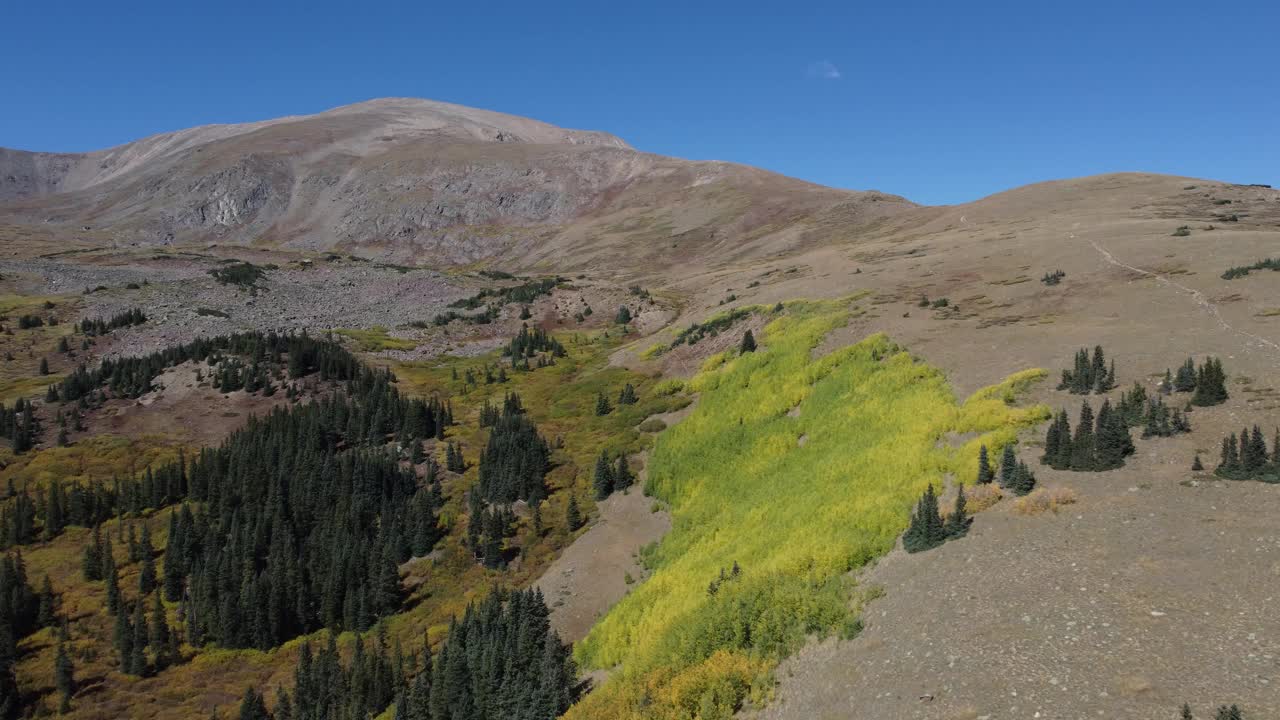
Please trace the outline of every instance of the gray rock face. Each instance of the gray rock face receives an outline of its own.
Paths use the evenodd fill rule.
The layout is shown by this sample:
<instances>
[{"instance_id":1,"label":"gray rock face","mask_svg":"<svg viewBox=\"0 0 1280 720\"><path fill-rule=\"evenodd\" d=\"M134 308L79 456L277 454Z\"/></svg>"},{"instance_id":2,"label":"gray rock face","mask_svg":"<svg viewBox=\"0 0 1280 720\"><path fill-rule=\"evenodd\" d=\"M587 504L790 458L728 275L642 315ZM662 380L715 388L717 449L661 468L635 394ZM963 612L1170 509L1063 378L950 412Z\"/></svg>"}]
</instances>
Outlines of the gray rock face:
<instances>
[{"instance_id":1,"label":"gray rock face","mask_svg":"<svg viewBox=\"0 0 1280 720\"><path fill-rule=\"evenodd\" d=\"M83 155L29 152L0 148L0 202L45 196L60 191L62 183L72 168L82 161Z\"/></svg>"}]
</instances>

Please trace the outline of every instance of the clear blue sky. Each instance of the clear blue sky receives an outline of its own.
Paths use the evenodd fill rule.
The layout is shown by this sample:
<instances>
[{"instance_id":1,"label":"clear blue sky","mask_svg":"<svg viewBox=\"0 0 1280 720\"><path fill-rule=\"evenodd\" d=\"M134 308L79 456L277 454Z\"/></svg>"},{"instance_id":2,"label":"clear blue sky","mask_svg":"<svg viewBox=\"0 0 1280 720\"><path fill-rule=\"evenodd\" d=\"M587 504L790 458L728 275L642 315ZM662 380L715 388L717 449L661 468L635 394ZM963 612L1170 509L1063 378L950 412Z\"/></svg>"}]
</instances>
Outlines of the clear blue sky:
<instances>
[{"instance_id":1,"label":"clear blue sky","mask_svg":"<svg viewBox=\"0 0 1280 720\"><path fill-rule=\"evenodd\" d=\"M379 96L432 98L538 118L558 125L614 132L642 150L690 158L739 161L837 187L882 189L928 203L962 202L1026 182L1120 170L1141 170L1280 185L1280 2L986 2L638 2L460 2L252 3L96 2L10 2L0 72L0 146L67 151L95 149L193 125L307 113Z\"/></svg>"}]
</instances>

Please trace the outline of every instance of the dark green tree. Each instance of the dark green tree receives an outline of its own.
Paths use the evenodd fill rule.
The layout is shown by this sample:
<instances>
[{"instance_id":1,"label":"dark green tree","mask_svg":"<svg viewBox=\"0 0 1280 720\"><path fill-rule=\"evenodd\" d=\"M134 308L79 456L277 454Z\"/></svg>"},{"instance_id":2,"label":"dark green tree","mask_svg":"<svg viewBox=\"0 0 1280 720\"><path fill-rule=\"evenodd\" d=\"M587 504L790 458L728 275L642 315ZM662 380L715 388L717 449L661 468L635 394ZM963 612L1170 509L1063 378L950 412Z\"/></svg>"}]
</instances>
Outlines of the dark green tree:
<instances>
[{"instance_id":1,"label":"dark green tree","mask_svg":"<svg viewBox=\"0 0 1280 720\"><path fill-rule=\"evenodd\" d=\"M930 484L917 504L909 526L903 537L903 547L909 553L921 552L941 545L947 538L947 531L939 511L937 497Z\"/></svg>"},{"instance_id":2,"label":"dark green tree","mask_svg":"<svg viewBox=\"0 0 1280 720\"><path fill-rule=\"evenodd\" d=\"M744 332L739 349L742 354L754 352L757 350L757 344L750 329Z\"/></svg>"},{"instance_id":3,"label":"dark green tree","mask_svg":"<svg viewBox=\"0 0 1280 720\"><path fill-rule=\"evenodd\" d=\"M55 686L60 696L59 712L64 714L70 711L71 707L70 701L75 691L74 664L65 649L64 644L59 642L54 666L55 680Z\"/></svg>"},{"instance_id":4,"label":"dark green tree","mask_svg":"<svg viewBox=\"0 0 1280 720\"><path fill-rule=\"evenodd\" d=\"M995 477L995 472L990 463L988 449L985 444L980 446L978 460L978 468L976 482L978 484L987 484L992 482Z\"/></svg>"},{"instance_id":5,"label":"dark green tree","mask_svg":"<svg viewBox=\"0 0 1280 720\"><path fill-rule=\"evenodd\" d=\"M1007 444L1004 448L1002 454L1000 470L999 483L1002 488L1011 488L1013 483L1017 462L1015 452L1012 444Z\"/></svg>"},{"instance_id":6,"label":"dark green tree","mask_svg":"<svg viewBox=\"0 0 1280 720\"><path fill-rule=\"evenodd\" d=\"M566 524L571 533L582 527L583 519L575 496L571 495L569 501L566 511Z\"/></svg>"},{"instance_id":7,"label":"dark green tree","mask_svg":"<svg viewBox=\"0 0 1280 720\"><path fill-rule=\"evenodd\" d=\"M972 518L967 514L967 502L963 482L958 486L954 509L947 517L944 524L944 531L948 538L958 538L966 534L972 522Z\"/></svg>"},{"instance_id":8,"label":"dark green tree","mask_svg":"<svg viewBox=\"0 0 1280 720\"><path fill-rule=\"evenodd\" d=\"M614 476L612 467L606 452L602 450L597 459L593 481L593 489L597 500L602 500L608 497L614 491Z\"/></svg>"},{"instance_id":9,"label":"dark green tree","mask_svg":"<svg viewBox=\"0 0 1280 720\"><path fill-rule=\"evenodd\" d=\"M601 392L597 396L595 407L595 414L598 416L608 415L613 409L613 408L605 394Z\"/></svg>"}]
</instances>

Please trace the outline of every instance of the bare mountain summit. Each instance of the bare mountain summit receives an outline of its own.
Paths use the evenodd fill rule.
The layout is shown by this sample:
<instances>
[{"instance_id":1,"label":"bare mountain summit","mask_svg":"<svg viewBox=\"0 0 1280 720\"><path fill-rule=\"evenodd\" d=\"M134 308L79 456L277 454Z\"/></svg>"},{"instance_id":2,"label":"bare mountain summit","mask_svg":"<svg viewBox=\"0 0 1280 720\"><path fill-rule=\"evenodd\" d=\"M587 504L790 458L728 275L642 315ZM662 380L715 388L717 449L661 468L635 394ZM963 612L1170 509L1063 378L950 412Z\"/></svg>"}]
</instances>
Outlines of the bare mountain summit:
<instances>
[{"instance_id":1,"label":"bare mountain summit","mask_svg":"<svg viewBox=\"0 0 1280 720\"><path fill-rule=\"evenodd\" d=\"M895 196L828 189L768 172L729 163L687 161L638 152L622 140L606 133L562 129L536 120L425 100L383 98L315 114L239 125L213 125L154 136L114 148L83 154L52 154L0 149L0 224L39 227L87 247L203 243L252 244L303 249L336 249L388 260L445 264L501 259L515 265L567 268L620 257L671 264L691 254L725 260L770 252L777 241L792 246L801 240L795 222L834 212L848 228L914 206Z\"/></svg>"}]
</instances>

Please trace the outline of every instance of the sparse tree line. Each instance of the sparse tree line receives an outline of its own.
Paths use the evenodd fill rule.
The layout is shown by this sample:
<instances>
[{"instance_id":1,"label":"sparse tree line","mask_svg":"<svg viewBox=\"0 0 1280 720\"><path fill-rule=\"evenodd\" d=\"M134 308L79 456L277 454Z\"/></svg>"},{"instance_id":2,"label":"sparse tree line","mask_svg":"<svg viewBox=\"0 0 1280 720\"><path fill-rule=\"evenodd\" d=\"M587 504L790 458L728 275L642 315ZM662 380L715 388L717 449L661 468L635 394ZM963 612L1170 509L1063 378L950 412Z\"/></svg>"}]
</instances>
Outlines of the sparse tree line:
<instances>
[{"instance_id":1,"label":"sparse tree line","mask_svg":"<svg viewBox=\"0 0 1280 720\"><path fill-rule=\"evenodd\" d=\"M1067 391L1073 394L1081 394L1086 395L1092 393L1103 394L1116 386L1114 361L1108 366L1101 346L1099 344L1091 354L1088 349L1080 349L1075 355L1073 369L1062 371L1062 377L1057 389Z\"/></svg>"},{"instance_id":2,"label":"sparse tree line","mask_svg":"<svg viewBox=\"0 0 1280 720\"><path fill-rule=\"evenodd\" d=\"M1087 400L1083 402L1074 432L1064 409L1056 415L1048 428L1041 462L1056 469L1092 472L1119 468L1135 450L1129 427L1142 427L1142 438L1167 437L1192 431L1188 413L1193 406L1209 406L1224 403L1229 396L1226 387L1226 375L1220 360L1209 356L1197 367L1193 359L1188 358L1175 374L1168 369L1159 387L1160 394L1151 398L1142 384L1135 382L1132 388L1122 393L1115 408L1106 398L1096 416ZM1076 353L1073 370L1064 370L1059 389L1078 394L1105 393L1115 386L1114 360L1108 367L1101 345L1091 353L1084 348ZM1193 393L1183 408L1171 407L1163 397L1175 393Z\"/></svg>"},{"instance_id":3,"label":"sparse tree line","mask_svg":"<svg viewBox=\"0 0 1280 720\"><path fill-rule=\"evenodd\" d=\"M1276 430L1272 445L1272 450L1268 452L1265 439L1259 426L1254 425L1251 431L1243 428L1239 435L1234 433L1222 439L1220 462L1213 472L1220 477L1237 480L1259 479L1268 482L1280 482L1280 430Z\"/></svg>"},{"instance_id":4,"label":"sparse tree line","mask_svg":"<svg viewBox=\"0 0 1280 720\"><path fill-rule=\"evenodd\" d=\"M81 320L76 325L76 331L90 337L104 335L115 329L144 324L148 318L140 308L134 308L114 315L109 318L98 318Z\"/></svg>"}]
</instances>

